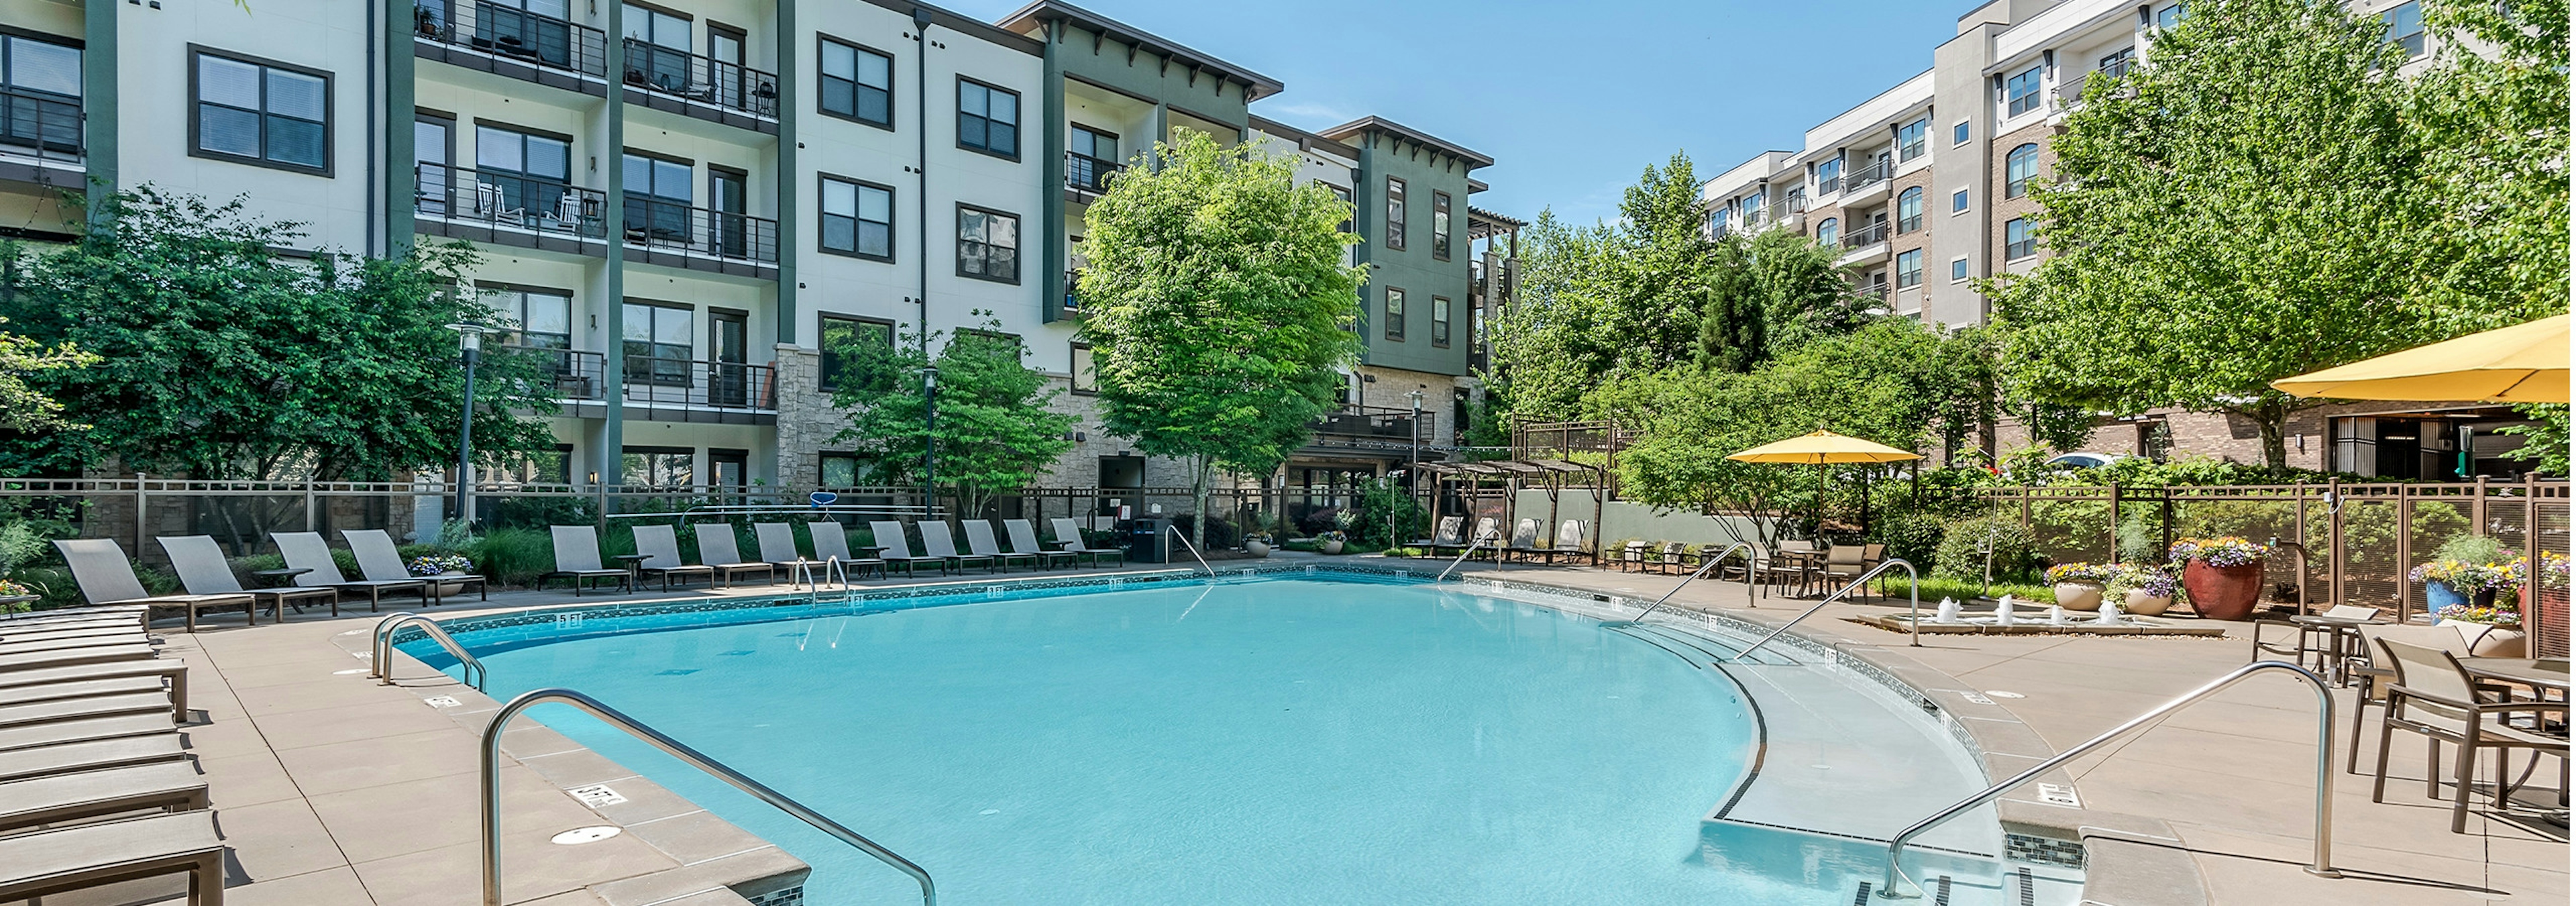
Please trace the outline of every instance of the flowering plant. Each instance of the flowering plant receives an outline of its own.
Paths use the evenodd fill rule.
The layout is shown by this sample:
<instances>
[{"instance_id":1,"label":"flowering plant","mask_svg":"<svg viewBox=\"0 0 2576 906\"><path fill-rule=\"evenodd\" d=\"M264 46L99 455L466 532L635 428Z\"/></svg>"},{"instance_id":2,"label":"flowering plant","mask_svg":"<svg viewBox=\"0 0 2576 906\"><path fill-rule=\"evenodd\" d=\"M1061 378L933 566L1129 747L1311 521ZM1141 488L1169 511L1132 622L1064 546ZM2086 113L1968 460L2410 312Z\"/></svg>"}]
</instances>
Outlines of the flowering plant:
<instances>
[{"instance_id":1,"label":"flowering plant","mask_svg":"<svg viewBox=\"0 0 2576 906\"><path fill-rule=\"evenodd\" d=\"M2440 620L2510 627L2518 627L2521 621L2519 613L2510 606L2485 607L2465 604L2443 607L2435 614Z\"/></svg>"},{"instance_id":2,"label":"flowering plant","mask_svg":"<svg viewBox=\"0 0 2576 906\"><path fill-rule=\"evenodd\" d=\"M2153 598L2169 599L2175 596L2178 589L2178 578L2170 568L2151 566L2126 566L2108 582L2108 591L2124 594L2129 590L2138 590Z\"/></svg>"},{"instance_id":3,"label":"flowering plant","mask_svg":"<svg viewBox=\"0 0 2576 906\"><path fill-rule=\"evenodd\" d=\"M2198 560L2210 566L2222 568L2250 565L2261 561L2271 552L2268 546L2236 536L2223 536L2215 538L2185 538L2174 543L2169 550L2169 558L2173 563L2180 564Z\"/></svg>"},{"instance_id":4,"label":"flowering plant","mask_svg":"<svg viewBox=\"0 0 2576 906\"><path fill-rule=\"evenodd\" d=\"M2544 588L2567 588L2570 584L2570 562L2567 556L2551 551L2542 551L2537 586ZM2525 586L2533 584L2530 566L2526 558L2516 558L2504 567L2508 586Z\"/></svg>"},{"instance_id":5,"label":"flowering plant","mask_svg":"<svg viewBox=\"0 0 2576 906\"><path fill-rule=\"evenodd\" d=\"M1327 541L1347 541L1347 533L1341 530L1331 530L1322 532L1315 536L1315 540L1320 542Z\"/></svg>"},{"instance_id":6,"label":"flowering plant","mask_svg":"<svg viewBox=\"0 0 2576 906\"><path fill-rule=\"evenodd\" d=\"M413 558L407 565L408 571L415 576L435 576L447 573L465 573L472 569L471 560L461 555L451 554L439 554L437 555L423 555Z\"/></svg>"},{"instance_id":7,"label":"flowering plant","mask_svg":"<svg viewBox=\"0 0 2576 906\"><path fill-rule=\"evenodd\" d=\"M2517 566L2475 563L2446 559L2418 566L2409 572L2409 580L2415 582L2438 582L2457 592L2467 594L2489 589L2501 589L2518 584L2516 578Z\"/></svg>"},{"instance_id":8,"label":"flowering plant","mask_svg":"<svg viewBox=\"0 0 2576 906\"><path fill-rule=\"evenodd\" d=\"M2047 569L2045 575L2047 581L2052 584L2083 581L2106 582L2122 573L2124 568L2117 563L2104 563L2100 564L2079 562L2053 566Z\"/></svg>"},{"instance_id":9,"label":"flowering plant","mask_svg":"<svg viewBox=\"0 0 2576 906\"><path fill-rule=\"evenodd\" d=\"M22 583L0 577L0 597L28 596L38 594L34 589Z\"/></svg>"}]
</instances>

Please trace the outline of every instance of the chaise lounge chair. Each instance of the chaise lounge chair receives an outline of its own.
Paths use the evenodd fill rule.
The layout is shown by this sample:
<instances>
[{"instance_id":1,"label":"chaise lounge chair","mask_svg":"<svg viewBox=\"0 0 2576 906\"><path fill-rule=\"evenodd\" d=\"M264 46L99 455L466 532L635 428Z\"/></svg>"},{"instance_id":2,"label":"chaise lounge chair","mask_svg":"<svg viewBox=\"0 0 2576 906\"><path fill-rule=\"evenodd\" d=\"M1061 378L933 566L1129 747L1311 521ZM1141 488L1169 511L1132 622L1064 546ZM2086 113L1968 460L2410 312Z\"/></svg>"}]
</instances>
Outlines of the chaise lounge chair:
<instances>
[{"instance_id":1,"label":"chaise lounge chair","mask_svg":"<svg viewBox=\"0 0 2576 906\"><path fill-rule=\"evenodd\" d=\"M338 615L339 593L337 589L296 587L252 590L242 588L215 539L210 536L156 537L169 557L184 586L190 593L203 595L246 594L271 606L274 622L283 622L285 608L290 602L317 601L329 603L333 617Z\"/></svg>"},{"instance_id":2,"label":"chaise lounge chair","mask_svg":"<svg viewBox=\"0 0 2576 906\"><path fill-rule=\"evenodd\" d=\"M637 553L646 557L638 563L638 570L645 576L658 576L662 581L663 591L669 591L674 577L680 577L684 583L689 576L703 576L712 587L715 572L711 566L685 564L679 554L674 529L667 525L638 525L633 530Z\"/></svg>"},{"instance_id":3,"label":"chaise lounge chair","mask_svg":"<svg viewBox=\"0 0 2576 906\"><path fill-rule=\"evenodd\" d=\"M872 521L870 525L876 544L884 548L882 558L888 566L895 565L905 565L908 577L915 577L917 565L927 563L936 566L945 574L949 562L942 558L912 555L902 524L898 521Z\"/></svg>"},{"instance_id":4,"label":"chaise lounge chair","mask_svg":"<svg viewBox=\"0 0 2576 906\"><path fill-rule=\"evenodd\" d=\"M1460 533L1463 528L1464 516L1443 516L1437 522L1431 538L1413 542L1411 546L1424 547L1435 553L1444 548L1455 549L1461 547Z\"/></svg>"},{"instance_id":5,"label":"chaise lounge chair","mask_svg":"<svg viewBox=\"0 0 2576 906\"><path fill-rule=\"evenodd\" d=\"M1075 564L1080 555L1072 551L1046 549L1039 543L1032 523L1025 519L1012 519L1003 521L1014 554L1035 556L1042 567L1061 561L1069 566Z\"/></svg>"},{"instance_id":6,"label":"chaise lounge chair","mask_svg":"<svg viewBox=\"0 0 2576 906\"><path fill-rule=\"evenodd\" d=\"M575 595L579 597L587 584L601 580L615 580L623 592L633 592L632 573L628 570L603 568L596 533L592 526L549 526L556 569L540 575L537 586L542 589L547 580L557 578L569 578L573 580Z\"/></svg>"},{"instance_id":7,"label":"chaise lounge chair","mask_svg":"<svg viewBox=\"0 0 2576 906\"><path fill-rule=\"evenodd\" d=\"M398 548L388 534L381 530L343 530L342 534L354 555L363 576L369 581L425 581L429 590L432 605L443 603L442 587L456 583L480 592L482 600L489 601L488 586L484 577L470 574L442 575L435 578L414 576L403 563Z\"/></svg>"},{"instance_id":8,"label":"chaise lounge chair","mask_svg":"<svg viewBox=\"0 0 2576 906\"><path fill-rule=\"evenodd\" d=\"M429 602L433 591L425 580L414 578L352 581L346 578L321 535L313 532L272 532L271 538L290 568L307 570L294 578L298 586L328 588L345 593L364 592L370 597L370 612L380 612L382 595L389 591L414 593L425 603Z\"/></svg>"},{"instance_id":9,"label":"chaise lounge chair","mask_svg":"<svg viewBox=\"0 0 2576 906\"><path fill-rule=\"evenodd\" d=\"M1125 551L1119 548L1091 548L1086 546L1075 520L1068 517L1053 517L1051 523L1057 535L1056 542L1064 552L1087 558L1090 563L1098 563L1101 557L1112 557L1123 566Z\"/></svg>"},{"instance_id":10,"label":"chaise lounge chair","mask_svg":"<svg viewBox=\"0 0 2576 906\"><path fill-rule=\"evenodd\" d=\"M189 906L221 906L225 881L225 846L217 834L212 811L198 810L131 819L93 823L0 838L0 901L15 902L126 881L182 873L188 875Z\"/></svg>"},{"instance_id":11,"label":"chaise lounge chair","mask_svg":"<svg viewBox=\"0 0 2576 906\"><path fill-rule=\"evenodd\" d=\"M767 562L780 574L787 576L792 586L800 572L810 581L818 578L816 570L824 564L818 559L806 559L795 545L793 529L789 523L754 523L755 539L760 549L762 560Z\"/></svg>"},{"instance_id":12,"label":"chaise lounge chair","mask_svg":"<svg viewBox=\"0 0 2576 906\"><path fill-rule=\"evenodd\" d=\"M10 782L71 771L94 770L136 764L181 760L186 757L179 734L164 725L148 735L138 735L45 745L0 751L0 782Z\"/></svg>"},{"instance_id":13,"label":"chaise lounge chair","mask_svg":"<svg viewBox=\"0 0 2576 906\"><path fill-rule=\"evenodd\" d=\"M108 769L57 774L0 784L0 832L14 832L29 828L148 809L183 810L208 808L207 786L204 777L185 761L163 761Z\"/></svg>"},{"instance_id":14,"label":"chaise lounge chair","mask_svg":"<svg viewBox=\"0 0 2576 906\"><path fill-rule=\"evenodd\" d=\"M187 665L183 661L154 659L148 656L149 649L144 647L145 657L76 665L0 670L0 692L28 687L131 678L146 678L167 684L175 709L184 715L187 702Z\"/></svg>"},{"instance_id":15,"label":"chaise lounge chair","mask_svg":"<svg viewBox=\"0 0 2576 906\"><path fill-rule=\"evenodd\" d=\"M998 564L992 556L971 553L961 554L957 550L947 522L943 519L922 520L917 523L922 535L924 552L927 556L940 558L957 566L961 573L967 565L978 563L985 565L989 571L998 571Z\"/></svg>"},{"instance_id":16,"label":"chaise lounge chair","mask_svg":"<svg viewBox=\"0 0 2576 906\"><path fill-rule=\"evenodd\" d=\"M1033 569L1041 564L1037 555L1003 551L998 543L989 520L973 519L962 522L968 541L971 555L986 557L1006 570L1013 560L1026 560Z\"/></svg>"},{"instance_id":17,"label":"chaise lounge chair","mask_svg":"<svg viewBox=\"0 0 2576 906\"><path fill-rule=\"evenodd\" d=\"M702 562L715 570L726 587L731 587L739 574L756 571L762 573L772 584L776 582L777 568L768 562L746 561L740 556L734 527L729 523L700 523L693 526L698 538Z\"/></svg>"},{"instance_id":18,"label":"chaise lounge chair","mask_svg":"<svg viewBox=\"0 0 2576 906\"><path fill-rule=\"evenodd\" d=\"M0 728L0 757L24 751L30 752L70 745L140 737L169 736L174 732L173 721L165 714L134 713L128 714L78 718Z\"/></svg>"},{"instance_id":19,"label":"chaise lounge chair","mask_svg":"<svg viewBox=\"0 0 2576 906\"><path fill-rule=\"evenodd\" d=\"M238 607L244 610L250 623L256 625L255 598L246 594L180 595L152 596L143 588L124 552L112 539L72 539L53 542L66 560L85 599L96 605L107 606L141 604L153 609L176 609L185 612L187 632L195 632L200 611Z\"/></svg>"},{"instance_id":20,"label":"chaise lounge chair","mask_svg":"<svg viewBox=\"0 0 2576 906\"><path fill-rule=\"evenodd\" d=\"M0 706L0 729L12 728L68 721L142 714L168 714L174 709L167 695L158 688L141 691L58 699Z\"/></svg>"},{"instance_id":21,"label":"chaise lounge chair","mask_svg":"<svg viewBox=\"0 0 2576 906\"><path fill-rule=\"evenodd\" d=\"M880 575L884 574L886 561L879 558L859 558L852 555L848 545L845 527L836 521L818 520L807 524L816 557L828 562L837 560L841 565L845 579L854 571L862 575L870 568L874 568Z\"/></svg>"}]
</instances>

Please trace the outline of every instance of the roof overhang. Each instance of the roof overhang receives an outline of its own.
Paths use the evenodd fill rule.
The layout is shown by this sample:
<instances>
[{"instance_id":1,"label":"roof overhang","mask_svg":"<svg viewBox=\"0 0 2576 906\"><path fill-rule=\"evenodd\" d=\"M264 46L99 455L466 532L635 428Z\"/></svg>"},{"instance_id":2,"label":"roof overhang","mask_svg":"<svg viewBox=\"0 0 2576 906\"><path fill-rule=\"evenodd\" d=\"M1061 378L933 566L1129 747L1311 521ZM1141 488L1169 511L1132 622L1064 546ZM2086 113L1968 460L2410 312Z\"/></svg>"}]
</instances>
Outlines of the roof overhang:
<instances>
[{"instance_id":1,"label":"roof overhang","mask_svg":"<svg viewBox=\"0 0 2576 906\"><path fill-rule=\"evenodd\" d=\"M1173 63L1196 68L1200 72L1244 84L1246 103L1283 91L1285 86L1277 80L1130 25L1061 0L1037 0L999 20L996 24L1004 30L1024 35L1037 30L1041 23L1052 21L1068 23L1165 58Z\"/></svg>"},{"instance_id":2,"label":"roof overhang","mask_svg":"<svg viewBox=\"0 0 2576 906\"><path fill-rule=\"evenodd\" d=\"M1469 164L1470 170L1493 165L1494 160L1483 154L1380 117L1369 116L1320 131L1324 137L1356 145L1355 137L1374 132L1391 136L1452 155Z\"/></svg>"}]
</instances>

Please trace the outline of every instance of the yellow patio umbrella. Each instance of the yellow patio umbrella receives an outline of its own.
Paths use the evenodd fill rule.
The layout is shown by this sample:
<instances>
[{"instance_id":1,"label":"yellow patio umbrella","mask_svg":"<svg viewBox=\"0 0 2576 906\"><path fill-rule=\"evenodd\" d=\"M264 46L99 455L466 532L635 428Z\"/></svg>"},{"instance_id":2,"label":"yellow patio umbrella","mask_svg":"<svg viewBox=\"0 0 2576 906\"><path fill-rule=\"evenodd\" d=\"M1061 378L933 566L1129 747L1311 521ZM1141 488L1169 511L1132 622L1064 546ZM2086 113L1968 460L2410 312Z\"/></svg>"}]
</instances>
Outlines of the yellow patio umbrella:
<instances>
[{"instance_id":1,"label":"yellow patio umbrella","mask_svg":"<svg viewBox=\"0 0 2576 906\"><path fill-rule=\"evenodd\" d=\"M1817 524L1820 530L1827 477L1823 466L1829 464L1871 464L1897 462L1921 459L1916 454L1873 442L1820 429L1810 434L1762 445L1728 455L1729 460L1760 463L1810 464L1819 466L1819 491L1816 504Z\"/></svg>"},{"instance_id":2,"label":"yellow patio umbrella","mask_svg":"<svg viewBox=\"0 0 2576 906\"><path fill-rule=\"evenodd\" d=\"M2563 314L2515 326L2487 331L2273 382L2271 386L2295 396L2382 400L2472 400L2514 403L2569 403L2569 315Z\"/></svg>"}]
</instances>

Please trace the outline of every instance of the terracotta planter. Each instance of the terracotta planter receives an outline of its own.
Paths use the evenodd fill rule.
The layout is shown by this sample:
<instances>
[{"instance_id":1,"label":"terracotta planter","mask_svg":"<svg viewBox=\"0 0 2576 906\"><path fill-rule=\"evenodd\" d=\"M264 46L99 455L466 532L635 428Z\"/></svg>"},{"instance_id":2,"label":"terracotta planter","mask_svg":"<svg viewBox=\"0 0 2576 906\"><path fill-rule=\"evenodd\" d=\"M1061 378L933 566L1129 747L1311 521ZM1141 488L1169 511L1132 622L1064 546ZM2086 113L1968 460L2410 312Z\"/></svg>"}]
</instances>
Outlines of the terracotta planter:
<instances>
[{"instance_id":1,"label":"terracotta planter","mask_svg":"<svg viewBox=\"0 0 2576 906\"><path fill-rule=\"evenodd\" d=\"M2526 657L2526 634L2517 628L2453 620L2442 624L2458 631L2471 655L2481 657Z\"/></svg>"},{"instance_id":2,"label":"terracotta planter","mask_svg":"<svg viewBox=\"0 0 2576 906\"><path fill-rule=\"evenodd\" d=\"M1267 543L1256 540L1244 542L1244 551L1255 558L1265 558L1269 556L1271 549Z\"/></svg>"},{"instance_id":3,"label":"terracotta planter","mask_svg":"<svg viewBox=\"0 0 2576 906\"><path fill-rule=\"evenodd\" d=\"M2154 616L2163 614L2171 607L2173 600L2171 596L2150 596L2141 589L2130 589L2126 592L2120 608L2131 615Z\"/></svg>"},{"instance_id":4,"label":"terracotta planter","mask_svg":"<svg viewBox=\"0 0 2576 906\"><path fill-rule=\"evenodd\" d=\"M2569 650L2569 588L2542 588L2534 602L2527 587L2522 592L2523 600L2521 610L2527 630L2538 633L2536 657L2567 657Z\"/></svg>"},{"instance_id":5,"label":"terracotta planter","mask_svg":"<svg viewBox=\"0 0 2576 906\"><path fill-rule=\"evenodd\" d=\"M2186 563L2181 579L2191 607L2201 618L2236 621L2247 620L2259 602L2264 586L2264 564L2259 560L2245 565L2232 567L2213 567L2200 559Z\"/></svg>"},{"instance_id":6,"label":"terracotta planter","mask_svg":"<svg viewBox=\"0 0 2576 906\"><path fill-rule=\"evenodd\" d=\"M2056 583L2053 588L2056 604L2065 610L2088 612L2097 611L2102 604L2105 591L2103 582L2085 580L2072 580Z\"/></svg>"}]
</instances>

